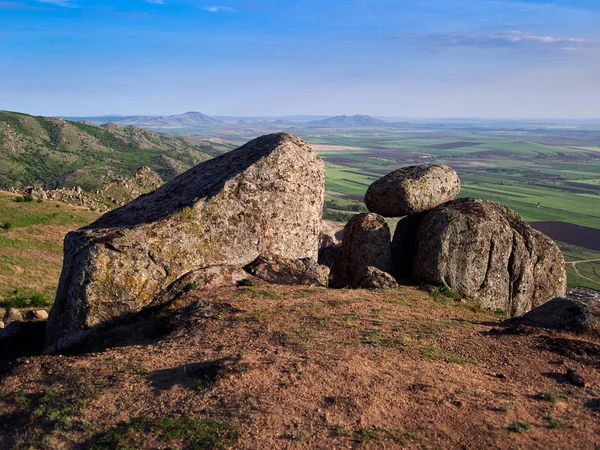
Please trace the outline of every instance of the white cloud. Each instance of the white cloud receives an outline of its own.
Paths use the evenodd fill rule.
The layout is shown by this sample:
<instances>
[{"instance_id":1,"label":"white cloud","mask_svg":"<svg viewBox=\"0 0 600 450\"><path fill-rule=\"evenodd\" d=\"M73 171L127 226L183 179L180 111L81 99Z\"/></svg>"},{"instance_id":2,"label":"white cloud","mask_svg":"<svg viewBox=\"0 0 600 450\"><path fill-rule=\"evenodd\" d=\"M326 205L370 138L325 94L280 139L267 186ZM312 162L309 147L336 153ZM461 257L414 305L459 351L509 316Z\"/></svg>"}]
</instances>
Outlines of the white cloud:
<instances>
[{"instance_id":1,"label":"white cloud","mask_svg":"<svg viewBox=\"0 0 600 450\"><path fill-rule=\"evenodd\" d=\"M471 49L488 50L516 50L540 52L573 52L600 48L600 41L596 40L577 37L566 37L536 34L520 31L502 31L498 32L488 31L476 31L472 32L419 33L386 36L389 39L415 43L422 47L433 50Z\"/></svg>"},{"instance_id":2,"label":"white cloud","mask_svg":"<svg viewBox=\"0 0 600 450\"><path fill-rule=\"evenodd\" d=\"M145 0L146 2L147 3L160 5L164 5L167 3L163 0Z\"/></svg>"},{"instance_id":3,"label":"white cloud","mask_svg":"<svg viewBox=\"0 0 600 450\"><path fill-rule=\"evenodd\" d=\"M64 7L69 7L74 6L69 2L72 0L35 0L39 3L44 3L51 4Z\"/></svg>"},{"instance_id":4,"label":"white cloud","mask_svg":"<svg viewBox=\"0 0 600 450\"><path fill-rule=\"evenodd\" d=\"M235 12L235 9L231 7L225 6L204 6L206 7L201 7L202 10L215 13L220 12Z\"/></svg>"}]
</instances>

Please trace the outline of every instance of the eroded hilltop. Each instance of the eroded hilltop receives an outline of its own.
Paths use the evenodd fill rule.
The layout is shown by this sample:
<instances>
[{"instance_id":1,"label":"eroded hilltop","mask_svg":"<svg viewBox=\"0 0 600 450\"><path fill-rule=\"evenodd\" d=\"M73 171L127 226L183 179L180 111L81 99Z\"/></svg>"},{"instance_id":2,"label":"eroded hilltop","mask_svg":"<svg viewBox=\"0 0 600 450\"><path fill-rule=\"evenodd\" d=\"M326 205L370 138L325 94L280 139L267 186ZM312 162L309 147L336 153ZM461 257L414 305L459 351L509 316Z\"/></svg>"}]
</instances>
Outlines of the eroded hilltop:
<instances>
[{"instance_id":1,"label":"eroded hilltop","mask_svg":"<svg viewBox=\"0 0 600 450\"><path fill-rule=\"evenodd\" d=\"M231 152L204 163L67 236L63 270L57 297L46 328L46 352L66 355L31 356L12 363L3 372L0 401L6 409L4 445L106 448L266 448L435 447L481 447L516 448L523 446L592 448L598 441L597 429L600 340L597 305L553 298L564 296L566 281L564 259L552 241L526 224L513 210L486 200L455 198L461 188L457 174L448 166L422 165L400 169L373 183L365 201L371 213L354 216L342 231L321 224L324 188L324 164L309 144L292 135L281 133L261 137ZM16 321L4 329L2 344L15 347L26 333L37 337L44 333L44 320ZM384 216L404 216L392 237ZM29 347L30 354L42 350L39 339Z\"/></svg>"}]
</instances>

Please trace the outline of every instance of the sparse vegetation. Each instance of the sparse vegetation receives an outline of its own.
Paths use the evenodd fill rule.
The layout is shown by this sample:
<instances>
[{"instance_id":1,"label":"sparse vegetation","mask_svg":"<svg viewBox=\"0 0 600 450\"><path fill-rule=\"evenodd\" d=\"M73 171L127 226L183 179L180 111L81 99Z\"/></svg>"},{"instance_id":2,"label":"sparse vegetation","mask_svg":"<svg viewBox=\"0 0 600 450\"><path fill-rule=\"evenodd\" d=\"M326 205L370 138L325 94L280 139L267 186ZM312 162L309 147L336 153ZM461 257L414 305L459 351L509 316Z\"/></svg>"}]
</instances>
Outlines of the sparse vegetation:
<instances>
[{"instance_id":1,"label":"sparse vegetation","mask_svg":"<svg viewBox=\"0 0 600 450\"><path fill-rule=\"evenodd\" d=\"M519 421L512 424L508 427L508 430L519 434L527 433L530 429L532 425L528 422L523 421Z\"/></svg>"},{"instance_id":2,"label":"sparse vegetation","mask_svg":"<svg viewBox=\"0 0 600 450\"><path fill-rule=\"evenodd\" d=\"M213 419L198 418L185 415L183 416L166 416L154 418L143 417L120 423L114 428L99 434L90 439L85 447L90 450L138 448L150 439L163 448L171 447L175 445L179 448L184 448L196 450L203 449L220 449L229 447L237 438L237 434L233 427L225 422Z\"/></svg>"}]
</instances>

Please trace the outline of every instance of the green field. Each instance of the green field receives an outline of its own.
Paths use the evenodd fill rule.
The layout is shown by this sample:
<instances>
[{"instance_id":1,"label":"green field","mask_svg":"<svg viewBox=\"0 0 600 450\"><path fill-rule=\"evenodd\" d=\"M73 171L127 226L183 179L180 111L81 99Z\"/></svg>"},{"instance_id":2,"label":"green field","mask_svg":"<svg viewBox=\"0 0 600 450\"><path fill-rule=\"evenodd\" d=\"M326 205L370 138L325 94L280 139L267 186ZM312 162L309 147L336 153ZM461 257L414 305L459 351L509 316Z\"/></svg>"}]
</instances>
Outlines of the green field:
<instances>
[{"instance_id":1,"label":"green field","mask_svg":"<svg viewBox=\"0 0 600 450\"><path fill-rule=\"evenodd\" d=\"M0 307L49 306L53 301L62 265L63 247L63 240L66 233L91 222L98 217L99 213L52 201L36 202L15 202L16 195L0 190Z\"/></svg>"}]
</instances>

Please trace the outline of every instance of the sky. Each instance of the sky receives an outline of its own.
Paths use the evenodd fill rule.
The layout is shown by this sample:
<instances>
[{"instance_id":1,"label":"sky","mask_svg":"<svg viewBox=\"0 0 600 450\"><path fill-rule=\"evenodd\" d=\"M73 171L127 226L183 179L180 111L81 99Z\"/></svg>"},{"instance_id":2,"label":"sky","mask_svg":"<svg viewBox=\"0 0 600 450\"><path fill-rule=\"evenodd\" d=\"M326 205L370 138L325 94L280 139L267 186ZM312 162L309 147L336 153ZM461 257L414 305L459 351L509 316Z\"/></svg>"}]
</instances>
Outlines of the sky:
<instances>
[{"instance_id":1,"label":"sky","mask_svg":"<svg viewBox=\"0 0 600 450\"><path fill-rule=\"evenodd\" d=\"M600 0L119 0L6 0L0 4L0 109L50 116L133 115L165 115L197 110L209 115L258 116L364 114L392 117L546 118L599 118L600 110Z\"/></svg>"}]
</instances>

